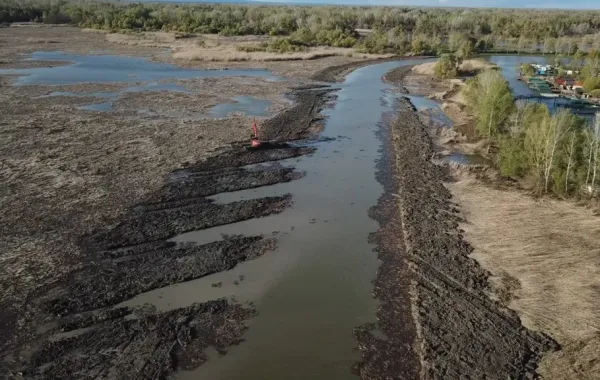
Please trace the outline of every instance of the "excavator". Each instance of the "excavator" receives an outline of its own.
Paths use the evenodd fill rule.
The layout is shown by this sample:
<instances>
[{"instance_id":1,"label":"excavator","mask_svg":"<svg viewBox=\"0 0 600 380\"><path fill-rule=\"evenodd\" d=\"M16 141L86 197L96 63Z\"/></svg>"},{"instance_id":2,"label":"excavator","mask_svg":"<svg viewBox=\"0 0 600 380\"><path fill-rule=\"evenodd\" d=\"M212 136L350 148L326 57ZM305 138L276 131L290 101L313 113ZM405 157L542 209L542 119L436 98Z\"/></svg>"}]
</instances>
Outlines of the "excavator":
<instances>
[{"instance_id":1,"label":"excavator","mask_svg":"<svg viewBox=\"0 0 600 380\"><path fill-rule=\"evenodd\" d=\"M251 135L251 146L247 149L252 150L260 148L263 143L260 139L258 135L258 127L255 120L253 120L252 125L253 135Z\"/></svg>"}]
</instances>

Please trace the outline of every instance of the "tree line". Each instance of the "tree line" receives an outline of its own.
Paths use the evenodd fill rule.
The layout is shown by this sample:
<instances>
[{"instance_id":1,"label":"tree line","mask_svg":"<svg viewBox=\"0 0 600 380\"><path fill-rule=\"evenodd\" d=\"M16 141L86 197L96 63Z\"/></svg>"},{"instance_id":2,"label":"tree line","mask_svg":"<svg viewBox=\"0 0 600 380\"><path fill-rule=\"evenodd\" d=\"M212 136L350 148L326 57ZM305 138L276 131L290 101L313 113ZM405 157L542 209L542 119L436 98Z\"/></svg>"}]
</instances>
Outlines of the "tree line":
<instances>
[{"instance_id":1,"label":"tree line","mask_svg":"<svg viewBox=\"0 0 600 380\"><path fill-rule=\"evenodd\" d=\"M492 147L495 153L495 160L502 175L524 180L539 194L551 193L563 196L595 195L600 181L598 174L600 169L600 112L593 120L576 117L568 110L561 110L551 114L546 105L521 101L515 102L507 82L499 70L488 70L467 81L463 92L470 112L475 115L477 135L486 140L488 152Z\"/></svg>"},{"instance_id":2,"label":"tree line","mask_svg":"<svg viewBox=\"0 0 600 380\"><path fill-rule=\"evenodd\" d=\"M308 45L355 46L366 52L417 53L438 53L445 50L455 51L456 43L468 40L468 48L478 51L498 50L560 52L572 54L576 46L581 49L596 44L600 49L600 11L564 11L534 10L387 7L251 5L215 4L171 4L73 0L5 0L0 5L0 23L23 22L68 23L84 27L116 31L124 30L143 31L163 30L184 33L218 33L224 35L263 35L286 36L292 43ZM374 32L361 39L356 30L367 29Z\"/></svg>"}]
</instances>

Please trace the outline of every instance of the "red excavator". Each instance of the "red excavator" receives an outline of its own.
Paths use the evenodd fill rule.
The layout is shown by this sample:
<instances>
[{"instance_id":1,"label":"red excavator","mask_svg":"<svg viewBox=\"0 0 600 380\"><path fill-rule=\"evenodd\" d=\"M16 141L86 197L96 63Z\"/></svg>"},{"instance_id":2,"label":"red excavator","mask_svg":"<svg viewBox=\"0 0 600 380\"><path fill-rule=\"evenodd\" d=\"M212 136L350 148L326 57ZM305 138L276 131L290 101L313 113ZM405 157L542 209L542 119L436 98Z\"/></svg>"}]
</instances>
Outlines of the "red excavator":
<instances>
[{"instance_id":1,"label":"red excavator","mask_svg":"<svg viewBox=\"0 0 600 380\"><path fill-rule=\"evenodd\" d=\"M252 126L253 134L251 137L251 148L258 148L262 145L262 141L259 138L258 133L258 129L255 119L252 123Z\"/></svg>"}]
</instances>

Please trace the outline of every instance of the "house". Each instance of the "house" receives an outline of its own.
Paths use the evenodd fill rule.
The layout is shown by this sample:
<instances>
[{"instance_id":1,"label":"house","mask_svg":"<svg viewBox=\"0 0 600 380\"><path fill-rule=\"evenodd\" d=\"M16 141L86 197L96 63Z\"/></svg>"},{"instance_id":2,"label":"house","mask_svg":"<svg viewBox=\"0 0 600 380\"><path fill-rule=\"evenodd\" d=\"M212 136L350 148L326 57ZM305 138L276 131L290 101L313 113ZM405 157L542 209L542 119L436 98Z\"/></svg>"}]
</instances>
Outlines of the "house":
<instances>
[{"instance_id":1,"label":"house","mask_svg":"<svg viewBox=\"0 0 600 380\"><path fill-rule=\"evenodd\" d=\"M584 91L584 83L580 81L576 81L574 85L572 86L572 90L576 91L578 93L583 93Z\"/></svg>"},{"instance_id":2,"label":"house","mask_svg":"<svg viewBox=\"0 0 600 380\"><path fill-rule=\"evenodd\" d=\"M533 64L532 66L535 68L538 75L545 76L553 72L553 67L550 65Z\"/></svg>"},{"instance_id":3,"label":"house","mask_svg":"<svg viewBox=\"0 0 600 380\"><path fill-rule=\"evenodd\" d=\"M555 84L563 89L573 89L573 88L578 82L572 77L564 77L560 76L562 77L557 77L555 80Z\"/></svg>"}]
</instances>

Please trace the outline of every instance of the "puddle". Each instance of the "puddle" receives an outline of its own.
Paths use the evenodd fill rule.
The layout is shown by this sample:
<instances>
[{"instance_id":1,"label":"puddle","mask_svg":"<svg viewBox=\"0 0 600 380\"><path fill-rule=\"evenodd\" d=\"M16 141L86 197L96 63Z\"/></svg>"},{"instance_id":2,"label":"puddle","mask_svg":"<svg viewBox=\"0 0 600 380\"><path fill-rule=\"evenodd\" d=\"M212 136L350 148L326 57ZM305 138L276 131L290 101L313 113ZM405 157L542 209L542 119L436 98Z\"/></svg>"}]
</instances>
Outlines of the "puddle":
<instances>
[{"instance_id":1,"label":"puddle","mask_svg":"<svg viewBox=\"0 0 600 380\"><path fill-rule=\"evenodd\" d=\"M92 104L84 106L78 107L78 109L90 111L98 111L107 112L112 110L113 106L112 102L103 102L105 103Z\"/></svg>"},{"instance_id":2,"label":"puddle","mask_svg":"<svg viewBox=\"0 0 600 380\"><path fill-rule=\"evenodd\" d=\"M79 93L57 91L40 97L55 97L59 96L78 97L91 97L105 99L109 99L110 101L78 107L78 109L93 111L111 111L114 109L112 104L125 94L152 91L166 91L188 93L194 93L183 86L171 83L159 83L155 82L143 85L128 87L118 92L101 92Z\"/></svg>"},{"instance_id":3,"label":"puddle","mask_svg":"<svg viewBox=\"0 0 600 380\"><path fill-rule=\"evenodd\" d=\"M440 159L442 162L455 163L466 165L485 165L492 166L492 161L480 155L476 154L465 154L458 152L454 152L449 154L440 156Z\"/></svg>"},{"instance_id":4,"label":"puddle","mask_svg":"<svg viewBox=\"0 0 600 380\"><path fill-rule=\"evenodd\" d=\"M235 101L231 103L225 103L217 105L211 109L208 113L211 116L221 118L227 117L230 113L237 112L242 112L250 116L255 116L260 117L269 115L268 108L272 106L272 102L250 96L238 96L232 99Z\"/></svg>"},{"instance_id":5,"label":"puddle","mask_svg":"<svg viewBox=\"0 0 600 380\"><path fill-rule=\"evenodd\" d=\"M425 124L431 126L441 126L452 127L454 123L441 108L441 104L433 100L424 97L409 95L404 95L420 113Z\"/></svg>"},{"instance_id":6,"label":"puddle","mask_svg":"<svg viewBox=\"0 0 600 380\"><path fill-rule=\"evenodd\" d=\"M255 69L233 70L207 70L182 68L174 65L152 62L146 58L106 55L79 55L56 52L34 52L29 59L37 61L66 61L74 63L66 66L25 69L0 69L0 75L16 75L20 76L15 80L15 85L67 85L83 83L141 82L152 82L167 79L180 79L204 77L223 77L240 76L263 77L276 81L281 79L267 70Z\"/></svg>"}]
</instances>

